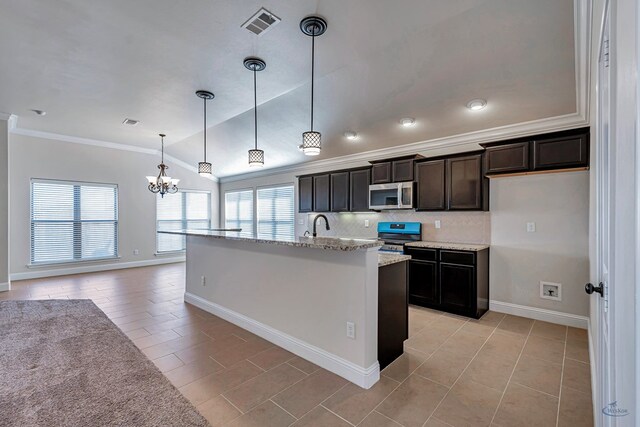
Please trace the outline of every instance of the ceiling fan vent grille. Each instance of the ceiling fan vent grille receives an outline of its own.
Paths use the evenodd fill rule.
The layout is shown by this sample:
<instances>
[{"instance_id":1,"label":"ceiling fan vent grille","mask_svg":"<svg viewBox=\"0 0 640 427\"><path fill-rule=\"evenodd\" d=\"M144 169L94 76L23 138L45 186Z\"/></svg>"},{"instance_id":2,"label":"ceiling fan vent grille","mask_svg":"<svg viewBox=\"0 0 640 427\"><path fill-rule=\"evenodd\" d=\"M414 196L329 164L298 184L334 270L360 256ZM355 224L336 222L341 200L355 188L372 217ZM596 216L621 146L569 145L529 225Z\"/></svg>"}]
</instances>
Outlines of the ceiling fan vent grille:
<instances>
[{"instance_id":1,"label":"ceiling fan vent grille","mask_svg":"<svg viewBox=\"0 0 640 427\"><path fill-rule=\"evenodd\" d=\"M131 119L129 118L125 118L122 123L126 125L134 126L138 124L140 122L137 120Z\"/></svg>"},{"instance_id":2,"label":"ceiling fan vent grille","mask_svg":"<svg viewBox=\"0 0 640 427\"><path fill-rule=\"evenodd\" d=\"M257 12L244 23L240 26L252 32L253 34L261 36L272 28L282 20L264 8L262 8Z\"/></svg>"}]
</instances>

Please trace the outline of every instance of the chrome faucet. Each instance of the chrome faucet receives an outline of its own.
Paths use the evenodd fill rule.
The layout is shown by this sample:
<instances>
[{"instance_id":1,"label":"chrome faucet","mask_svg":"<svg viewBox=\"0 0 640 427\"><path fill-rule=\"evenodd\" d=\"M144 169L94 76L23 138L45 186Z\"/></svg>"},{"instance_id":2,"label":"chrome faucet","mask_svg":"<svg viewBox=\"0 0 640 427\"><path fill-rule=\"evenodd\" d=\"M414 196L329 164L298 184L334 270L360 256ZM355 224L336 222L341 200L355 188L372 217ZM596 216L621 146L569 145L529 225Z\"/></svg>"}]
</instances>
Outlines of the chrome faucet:
<instances>
[{"instance_id":1,"label":"chrome faucet","mask_svg":"<svg viewBox=\"0 0 640 427\"><path fill-rule=\"evenodd\" d=\"M323 214L320 214L316 216L313 221L313 231L312 235L313 237L317 237L317 233L316 228L318 219L323 218L325 221L326 226L326 230L330 230L330 228L327 217Z\"/></svg>"}]
</instances>

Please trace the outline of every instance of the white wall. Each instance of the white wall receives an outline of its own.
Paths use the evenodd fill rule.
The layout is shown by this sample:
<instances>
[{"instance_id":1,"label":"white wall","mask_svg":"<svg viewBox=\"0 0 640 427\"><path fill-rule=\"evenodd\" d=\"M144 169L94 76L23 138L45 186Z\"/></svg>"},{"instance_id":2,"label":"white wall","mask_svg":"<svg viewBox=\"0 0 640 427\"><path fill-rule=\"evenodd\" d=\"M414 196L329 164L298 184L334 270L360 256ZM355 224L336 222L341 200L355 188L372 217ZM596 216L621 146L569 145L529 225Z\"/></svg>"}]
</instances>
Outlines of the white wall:
<instances>
[{"instance_id":1,"label":"white wall","mask_svg":"<svg viewBox=\"0 0 640 427\"><path fill-rule=\"evenodd\" d=\"M589 312L589 299L584 290L584 284L589 281L589 171L572 172L491 179L490 186L491 235L490 276L490 291L492 300L586 316ZM562 302L554 301L539 298L539 281L562 283ZM532 233L526 231L526 222L536 222L536 231Z\"/></svg>"},{"instance_id":2,"label":"white wall","mask_svg":"<svg viewBox=\"0 0 640 427\"><path fill-rule=\"evenodd\" d=\"M0 198L0 291L9 289L9 195L5 193ZM9 165L8 126L8 120L0 120L0 182L8 183Z\"/></svg>"},{"instance_id":3,"label":"white wall","mask_svg":"<svg viewBox=\"0 0 640 427\"><path fill-rule=\"evenodd\" d=\"M22 273L47 272L72 267L68 265L28 268L30 249L30 178L37 178L112 183L118 184L119 198L119 248L120 260L99 261L96 265L133 262L158 262L163 256L155 256L156 244L155 219L156 212L155 195L148 191L145 176L157 173L157 166L160 161L159 155L149 154L11 134L10 139L10 176L11 254L10 273L20 278ZM201 177L196 173L166 161L170 168L169 175L181 179L180 188L212 191L212 226L218 226L219 200L218 183ZM139 249L139 255L133 255L134 249Z\"/></svg>"}]
</instances>

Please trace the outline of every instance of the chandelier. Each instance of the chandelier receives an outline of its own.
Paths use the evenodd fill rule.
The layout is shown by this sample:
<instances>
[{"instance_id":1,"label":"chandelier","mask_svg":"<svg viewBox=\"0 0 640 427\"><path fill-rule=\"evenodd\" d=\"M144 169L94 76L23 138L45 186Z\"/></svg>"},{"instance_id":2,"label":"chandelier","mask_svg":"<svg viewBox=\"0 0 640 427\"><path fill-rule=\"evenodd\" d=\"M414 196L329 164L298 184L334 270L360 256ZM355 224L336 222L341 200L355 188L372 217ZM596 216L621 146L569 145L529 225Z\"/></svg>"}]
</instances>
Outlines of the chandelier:
<instances>
[{"instance_id":1,"label":"chandelier","mask_svg":"<svg viewBox=\"0 0 640 427\"><path fill-rule=\"evenodd\" d=\"M178 191L178 187L177 187L179 180L166 175L166 171L169 167L164 164L164 140L165 134L158 134L161 138L161 151L162 155L161 162L157 167L161 170L157 176L148 176L146 177L149 183L147 188L154 193L159 193L163 197L165 193L173 194Z\"/></svg>"}]
</instances>

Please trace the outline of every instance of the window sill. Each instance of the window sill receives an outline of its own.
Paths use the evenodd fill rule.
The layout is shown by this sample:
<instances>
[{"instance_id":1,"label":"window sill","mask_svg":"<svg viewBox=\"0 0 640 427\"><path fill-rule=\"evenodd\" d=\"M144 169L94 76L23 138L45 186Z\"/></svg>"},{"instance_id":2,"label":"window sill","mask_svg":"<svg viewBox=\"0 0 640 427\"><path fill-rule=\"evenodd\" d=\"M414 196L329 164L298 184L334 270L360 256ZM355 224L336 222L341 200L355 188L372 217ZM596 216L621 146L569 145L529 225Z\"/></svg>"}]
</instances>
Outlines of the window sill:
<instances>
[{"instance_id":1,"label":"window sill","mask_svg":"<svg viewBox=\"0 0 640 427\"><path fill-rule=\"evenodd\" d=\"M154 256L161 257L169 256L167 257L178 255L184 255L186 254L186 250L180 250L176 251L172 251L162 252L158 252L154 253Z\"/></svg>"},{"instance_id":2,"label":"window sill","mask_svg":"<svg viewBox=\"0 0 640 427\"><path fill-rule=\"evenodd\" d=\"M103 258L80 260L52 262L31 263L26 265L27 268L32 269L42 268L45 267L71 265L97 263L102 263L121 259L120 255L113 257Z\"/></svg>"}]
</instances>

